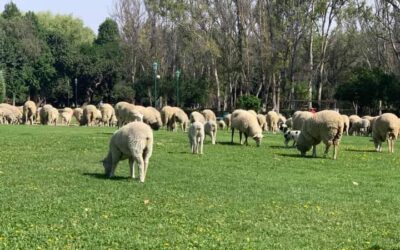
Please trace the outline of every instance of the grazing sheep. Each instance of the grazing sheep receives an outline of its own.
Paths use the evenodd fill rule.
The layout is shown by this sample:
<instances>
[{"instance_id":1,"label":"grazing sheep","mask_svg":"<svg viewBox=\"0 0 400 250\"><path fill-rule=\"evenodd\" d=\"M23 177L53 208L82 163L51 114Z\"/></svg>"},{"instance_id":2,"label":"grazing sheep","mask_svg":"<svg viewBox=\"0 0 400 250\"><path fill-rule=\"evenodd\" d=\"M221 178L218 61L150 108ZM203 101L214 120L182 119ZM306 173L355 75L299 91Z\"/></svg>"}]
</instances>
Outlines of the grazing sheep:
<instances>
[{"instance_id":1,"label":"grazing sheep","mask_svg":"<svg viewBox=\"0 0 400 250\"><path fill-rule=\"evenodd\" d=\"M172 125L173 123L172 129L173 127L173 130L176 125L176 123L179 123L182 131L186 132L188 128L189 124L189 118L185 112L179 108L177 108L177 110L173 115L171 121L172 119Z\"/></svg>"},{"instance_id":2,"label":"grazing sheep","mask_svg":"<svg viewBox=\"0 0 400 250\"><path fill-rule=\"evenodd\" d=\"M93 126L98 118L99 118L99 116L97 108L93 105L86 105L83 109L83 115L81 121L82 121L81 125ZM100 114L100 119L101 117L101 112Z\"/></svg>"},{"instance_id":3,"label":"grazing sheep","mask_svg":"<svg viewBox=\"0 0 400 250\"><path fill-rule=\"evenodd\" d=\"M390 153L394 153L394 142L397 138L399 132L400 126L399 121L397 116L391 113L385 113L375 119L374 125L372 131L372 135L375 146L377 152L382 152L382 142L388 140L388 149Z\"/></svg>"},{"instance_id":4,"label":"grazing sheep","mask_svg":"<svg viewBox=\"0 0 400 250\"><path fill-rule=\"evenodd\" d=\"M161 110L161 116L163 124L167 127L167 130L172 131L174 126L172 119L173 115L181 108L173 107L166 105L168 106L164 106Z\"/></svg>"},{"instance_id":5,"label":"grazing sheep","mask_svg":"<svg viewBox=\"0 0 400 250\"><path fill-rule=\"evenodd\" d=\"M23 115L20 109L20 108L17 107L6 103L1 103L0 106L0 108L7 109L12 112L14 117L15 117L13 124L20 124L22 120Z\"/></svg>"},{"instance_id":6,"label":"grazing sheep","mask_svg":"<svg viewBox=\"0 0 400 250\"><path fill-rule=\"evenodd\" d=\"M344 123L344 127L343 131L346 132L347 137L349 134L349 129L350 125L349 118L347 115L341 115L342 118Z\"/></svg>"},{"instance_id":7,"label":"grazing sheep","mask_svg":"<svg viewBox=\"0 0 400 250\"><path fill-rule=\"evenodd\" d=\"M291 117L289 118L288 118L284 124L289 128L292 128L293 126L293 118Z\"/></svg>"},{"instance_id":8,"label":"grazing sheep","mask_svg":"<svg viewBox=\"0 0 400 250\"><path fill-rule=\"evenodd\" d=\"M57 125L57 121L59 114L58 110L53 107L53 106L49 104L45 104L40 110L40 121L42 125L50 125L54 124L55 126Z\"/></svg>"},{"instance_id":9,"label":"grazing sheep","mask_svg":"<svg viewBox=\"0 0 400 250\"><path fill-rule=\"evenodd\" d=\"M262 114L257 114L257 117L256 115L259 124L263 131L267 131L268 130L268 126L266 118L266 116Z\"/></svg>"},{"instance_id":10,"label":"grazing sheep","mask_svg":"<svg viewBox=\"0 0 400 250\"><path fill-rule=\"evenodd\" d=\"M257 116L257 112L256 112L253 110L247 110L248 112L256 117Z\"/></svg>"},{"instance_id":11,"label":"grazing sheep","mask_svg":"<svg viewBox=\"0 0 400 250\"><path fill-rule=\"evenodd\" d=\"M203 123L196 121L190 125L188 135L192 153L195 154L203 154L203 146L205 134L204 127Z\"/></svg>"},{"instance_id":12,"label":"grazing sheep","mask_svg":"<svg viewBox=\"0 0 400 250\"><path fill-rule=\"evenodd\" d=\"M290 140L293 140L293 147L295 146L297 142L301 132L300 130L291 130L289 129L284 132L284 142L287 148Z\"/></svg>"},{"instance_id":13,"label":"grazing sheep","mask_svg":"<svg viewBox=\"0 0 400 250\"><path fill-rule=\"evenodd\" d=\"M62 110L60 115L61 115L63 125L65 123L66 126L69 126L71 121L72 116L74 112L71 108L69 108L67 107Z\"/></svg>"},{"instance_id":14,"label":"grazing sheep","mask_svg":"<svg viewBox=\"0 0 400 250\"><path fill-rule=\"evenodd\" d=\"M0 124L17 124L18 122L18 120L13 111L9 109L2 107L0 107Z\"/></svg>"},{"instance_id":15,"label":"grazing sheep","mask_svg":"<svg viewBox=\"0 0 400 250\"><path fill-rule=\"evenodd\" d=\"M262 130L258 123L256 116L255 116L249 112L244 110L236 110L232 113L231 128L232 133L231 136L231 143L233 143L234 129L239 129L240 144L242 144L242 133L244 133L245 137L245 144L248 145L247 139L249 135L251 137L256 141L257 146L260 146L262 138L263 138L262 131Z\"/></svg>"},{"instance_id":16,"label":"grazing sheep","mask_svg":"<svg viewBox=\"0 0 400 250\"><path fill-rule=\"evenodd\" d=\"M350 127L349 133L352 135L362 135L360 134L368 135L369 127L370 127L370 123L368 119L365 119L361 118L356 120L352 123L351 129Z\"/></svg>"},{"instance_id":17,"label":"grazing sheep","mask_svg":"<svg viewBox=\"0 0 400 250\"><path fill-rule=\"evenodd\" d=\"M323 111L317 112L313 118L308 119L305 121L297 142L297 148L301 153L303 157L309 149L313 148L313 157L316 157L316 145L322 141L326 146L324 156L326 156L328 152L331 145L333 145L334 149L333 154L333 159L337 159L337 153L340 141L343 131L343 120L339 113L335 111L329 110L325 110Z\"/></svg>"},{"instance_id":18,"label":"grazing sheep","mask_svg":"<svg viewBox=\"0 0 400 250\"><path fill-rule=\"evenodd\" d=\"M75 108L73 111L73 115L76 119L79 125L82 125L84 124L81 124L83 115L83 109L81 108Z\"/></svg>"},{"instance_id":19,"label":"grazing sheep","mask_svg":"<svg viewBox=\"0 0 400 250\"><path fill-rule=\"evenodd\" d=\"M211 138L212 144L214 144L216 143L217 129L217 123L214 121L207 121L204 125L205 135L209 135Z\"/></svg>"},{"instance_id":20,"label":"grazing sheep","mask_svg":"<svg viewBox=\"0 0 400 250\"><path fill-rule=\"evenodd\" d=\"M268 125L269 130L275 134L278 130L278 126L279 116L275 111L269 111L267 114L266 118Z\"/></svg>"},{"instance_id":21,"label":"grazing sheep","mask_svg":"<svg viewBox=\"0 0 400 250\"><path fill-rule=\"evenodd\" d=\"M224 128L225 130L226 125L224 121L225 120L220 120L219 119L218 124L219 129L223 130Z\"/></svg>"},{"instance_id":22,"label":"grazing sheep","mask_svg":"<svg viewBox=\"0 0 400 250\"><path fill-rule=\"evenodd\" d=\"M147 107L146 106L145 111L139 112L143 114L143 122L147 123L153 130L157 130L161 128L163 125L163 124L160 112L156 109L153 107ZM137 105L136 107L138 107Z\"/></svg>"},{"instance_id":23,"label":"grazing sheep","mask_svg":"<svg viewBox=\"0 0 400 250\"><path fill-rule=\"evenodd\" d=\"M278 123L277 122L278 128L281 124L285 124L287 120L286 117L281 114L278 114L279 118Z\"/></svg>"},{"instance_id":24,"label":"grazing sheep","mask_svg":"<svg viewBox=\"0 0 400 250\"><path fill-rule=\"evenodd\" d=\"M204 124L206 121L204 116L200 113L196 111L193 111L190 115L190 122L192 123L196 122L200 122Z\"/></svg>"},{"instance_id":25,"label":"grazing sheep","mask_svg":"<svg viewBox=\"0 0 400 250\"><path fill-rule=\"evenodd\" d=\"M125 102L120 102L115 105L115 114L116 118L118 121L118 127L121 127L126 124L133 121L143 121L143 117L144 115L138 110L140 109L143 113L144 107L140 106L136 106L132 104Z\"/></svg>"},{"instance_id":26,"label":"grazing sheep","mask_svg":"<svg viewBox=\"0 0 400 250\"><path fill-rule=\"evenodd\" d=\"M30 125L33 125L34 123L35 118L37 109L36 104L32 101L26 101L23 107L23 115L25 122L25 124L28 124L28 121Z\"/></svg>"},{"instance_id":27,"label":"grazing sheep","mask_svg":"<svg viewBox=\"0 0 400 250\"><path fill-rule=\"evenodd\" d=\"M301 130L303 125L305 121L314 116L314 114L308 111L297 111L293 114L292 121L292 129L295 130Z\"/></svg>"},{"instance_id":28,"label":"grazing sheep","mask_svg":"<svg viewBox=\"0 0 400 250\"><path fill-rule=\"evenodd\" d=\"M152 154L153 144L153 132L149 125L142 122L131 122L117 130L113 135L110 140L108 153L106 157L103 161L106 176L110 177L114 176L117 165L120 160L129 159L130 173L131 178L135 178L135 168L134 170L135 161L138 165L139 171L139 180L143 183L145 179L148 168L149 160Z\"/></svg>"},{"instance_id":29,"label":"grazing sheep","mask_svg":"<svg viewBox=\"0 0 400 250\"><path fill-rule=\"evenodd\" d=\"M356 121L361 120L361 118L357 115L350 115L349 118L349 134L353 135L352 134L350 131L353 131L351 130L353 125Z\"/></svg>"},{"instance_id":30,"label":"grazing sheep","mask_svg":"<svg viewBox=\"0 0 400 250\"><path fill-rule=\"evenodd\" d=\"M226 114L228 115L225 115L223 119L226 125L226 128L229 130L231 126L231 114Z\"/></svg>"},{"instance_id":31,"label":"grazing sheep","mask_svg":"<svg viewBox=\"0 0 400 250\"><path fill-rule=\"evenodd\" d=\"M207 121L215 121L215 122L217 121L215 113L211 110L210 109L206 109L201 112L201 113L204 117L206 122Z\"/></svg>"},{"instance_id":32,"label":"grazing sheep","mask_svg":"<svg viewBox=\"0 0 400 250\"><path fill-rule=\"evenodd\" d=\"M105 103L100 106L101 118L102 123L106 126L111 126L112 121L115 116L115 111L113 107L109 104Z\"/></svg>"}]
</instances>

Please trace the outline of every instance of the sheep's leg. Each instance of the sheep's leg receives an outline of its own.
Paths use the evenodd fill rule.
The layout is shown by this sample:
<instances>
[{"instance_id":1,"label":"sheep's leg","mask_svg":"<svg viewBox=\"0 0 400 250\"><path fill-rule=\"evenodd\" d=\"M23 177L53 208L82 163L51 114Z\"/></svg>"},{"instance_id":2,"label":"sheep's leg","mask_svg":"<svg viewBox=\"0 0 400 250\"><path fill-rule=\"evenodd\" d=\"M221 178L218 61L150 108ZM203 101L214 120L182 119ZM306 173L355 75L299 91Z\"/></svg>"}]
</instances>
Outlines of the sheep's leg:
<instances>
[{"instance_id":1,"label":"sheep's leg","mask_svg":"<svg viewBox=\"0 0 400 250\"><path fill-rule=\"evenodd\" d=\"M245 144L247 147L248 143L248 137L247 133L244 133L245 137Z\"/></svg>"},{"instance_id":2,"label":"sheep's leg","mask_svg":"<svg viewBox=\"0 0 400 250\"><path fill-rule=\"evenodd\" d=\"M312 152L313 150L312 156L314 157L318 156L316 154L316 145L313 145L312 148Z\"/></svg>"},{"instance_id":3,"label":"sheep's leg","mask_svg":"<svg viewBox=\"0 0 400 250\"><path fill-rule=\"evenodd\" d=\"M324 157L326 157L328 153L329 149L331 145L330 144L326 144L325 152L324 153Z\"/></svg>"},{"instance_id":4,"label":"sheep's leg","mask_svg":"<svg viewBox=\"0 0 400 250\"><path fill-rule=\"evenodd\" d=\"M132 179L135 178L135 172L134 165L135 163L133 158L131 156L129 159L130 175L130 176Z\"/></svg>"},{"instance_id":5,"label":"sheep's leg","mask_svg":"<svg viewBox=\"0 0 400 250\"><path fill-rule=\"evenodd\" d=\"M199 145L200 149L200 154L203 154L203 149L204 137L200 137L199 139L200 139Z\"/></svg>"},{"instance_id":6,"label":"sheep's leg","mask_svg":"<svg viewBox=\"0 0 400 250\"><path fill-rule=\"evenodd\" d=\"M396 140L392 139L392 152L390 153L394 153L394 147L395 141Z\"/></svg>"},{"instance_id":7,"label":"sheep's leg","mask_svg":"<svg viewBox=\"0 0 400 250\"><path fill-rule=\"evenodd\" d=\"M142 156L138 156L140 157L136 157L135 159L138 163L139 169L139 177L141 183L142 181L142 184L145 180L145 172L144 161Z\"/></svg>"},{"instance_id":8,"label":"sheep's leg","mask_svg":"<svg viewBox=\"0 0 400 250\"><path fill-rule=\"evenodd\" d=\"M144 162L144 173L146 177L147 174L148 167L150 156L151 158L152 152L152 147L148 147L144 152L143 156Z\"/></svg>"},{"instance_id":9,"label":"sheep's leg","mask_svg":"<svg viewBox=\"0 0 400 250\"><path fill-rule=\"evenodd\" d=\"M338 144L334 144L333 147L333 159L336 160L337 158L338 151L339 149L339 145Z\"/></svg>"},{"instance_id":10,"label":"sheep's leg","mask_svg":"<svg viewBox=\"0 0 400 250\"><path fill-rule=\"evenodd\" d=\"M240 144L242 145L243 144L242 139L242 133L240 130L239 132Z\"/></svg>"},{"instance_id":11,"label":"sheep's leg","mask_svg":"<svg viewBox=\"0 0 400 250\"><path fill-rule=\"evenodd\" d=\"M231 128L231 144L233 144L234 128Z\"/></svg>"}]
</instances>

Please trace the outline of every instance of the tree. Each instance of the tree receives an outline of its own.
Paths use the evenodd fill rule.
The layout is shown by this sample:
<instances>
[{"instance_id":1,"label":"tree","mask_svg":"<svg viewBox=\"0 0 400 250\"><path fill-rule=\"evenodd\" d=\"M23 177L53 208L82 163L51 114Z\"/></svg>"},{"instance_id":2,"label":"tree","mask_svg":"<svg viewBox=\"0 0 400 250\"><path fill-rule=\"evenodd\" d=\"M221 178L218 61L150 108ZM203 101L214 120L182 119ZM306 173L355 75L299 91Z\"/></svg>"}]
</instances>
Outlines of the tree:
<instances>
[{"instance_id":1,"label":"tree","mask_svg":"<svg viewBox=\"0 0 400 250\"><path fill-rule=\"evenodd\" d=\"M117 43L121 40L120 39L118 28L118 24L113 20L109 18L107 18L99 27L98 32L98 36L96 40L95 41L96 44L101 45L109 43Z\"/></svg>"},{"instance_id":2,"label":"tree","mask_svg":"<svg viewBox=\"0 0 400 250\"><path fill-rule=\"evenodd\" d=\"M3 72L4 71L0 70L0 103L5 101L6 97L6 86L5 79L3 73Z\"/></svg>"},{"instance_id":3,"label":"tree","mask_svg":"<svg viewBox=\"0 0 400 250\"><path fill-rule=\"evenodd\" d=\"M15 3L11 2L9 2L4 6L4 10L2 14L2 17L6 19L12 19L10 18L20 17L21 15L21 13Z\"/></svg>"}]
</instances>

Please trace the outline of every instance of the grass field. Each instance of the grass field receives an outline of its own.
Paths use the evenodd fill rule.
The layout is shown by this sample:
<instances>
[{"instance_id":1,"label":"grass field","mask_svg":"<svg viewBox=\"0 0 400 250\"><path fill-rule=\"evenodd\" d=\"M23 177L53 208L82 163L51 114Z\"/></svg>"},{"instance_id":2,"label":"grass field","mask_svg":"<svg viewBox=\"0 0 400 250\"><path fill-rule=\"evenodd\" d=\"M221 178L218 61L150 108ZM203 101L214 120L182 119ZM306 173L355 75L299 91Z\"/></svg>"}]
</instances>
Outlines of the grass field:
<instances>
[{"instance_id":1,"label":"grass field","mask_svg":"<svg viewBox=\"0 0 400 250\"><path fill-rule=\"evenodd\" d=\"M37 126L0 126L0 248L5 249L400 249L400 145L394 155L387 153L386 144L382 153L373 153L373 144L367 137L343 137L337 162L327 158L300 158L296 149L283 147L282 135L266 134L261 146L257 148L253 140L249 146L231 145L229 133L219 131L217 145L212 145L207 137L203 156L189 154L187 134L162 131L155 132L155 145L145 184L128 179L128 162L121 162L116 172L117 178L105 179L100 161L106 154L113 128L59 127ZM321 157L323 150L322 146L317 149Z\"/></svg>"}]
</instances>

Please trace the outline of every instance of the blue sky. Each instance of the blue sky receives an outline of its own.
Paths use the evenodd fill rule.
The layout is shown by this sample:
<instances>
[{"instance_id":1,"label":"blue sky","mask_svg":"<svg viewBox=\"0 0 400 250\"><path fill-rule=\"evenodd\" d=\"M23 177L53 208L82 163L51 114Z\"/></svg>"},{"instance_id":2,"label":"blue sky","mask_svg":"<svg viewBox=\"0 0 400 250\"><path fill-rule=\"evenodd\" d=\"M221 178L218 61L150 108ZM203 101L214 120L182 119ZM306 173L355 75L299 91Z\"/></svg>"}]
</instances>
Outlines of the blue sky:
<instances>
[{"instance_id":1,"label":"blue sky","mask_svg":"<svg viewBox=\"0 0 400 250\"><path fill-rule=\"evenodd\" d=\"M38 12L45 11L49 11L55 14L71 14L75 17L82 19L86 26L92 29L96 33L99 26L105 19L110 16L113 4L113 0L12 0L22 12L31 11ZM2 12L6 3L10 2L10 0L0 0L0 9Z\"/></svg>"}]
</instances>

